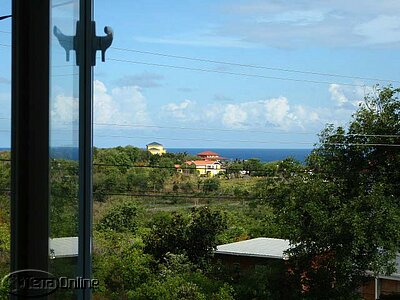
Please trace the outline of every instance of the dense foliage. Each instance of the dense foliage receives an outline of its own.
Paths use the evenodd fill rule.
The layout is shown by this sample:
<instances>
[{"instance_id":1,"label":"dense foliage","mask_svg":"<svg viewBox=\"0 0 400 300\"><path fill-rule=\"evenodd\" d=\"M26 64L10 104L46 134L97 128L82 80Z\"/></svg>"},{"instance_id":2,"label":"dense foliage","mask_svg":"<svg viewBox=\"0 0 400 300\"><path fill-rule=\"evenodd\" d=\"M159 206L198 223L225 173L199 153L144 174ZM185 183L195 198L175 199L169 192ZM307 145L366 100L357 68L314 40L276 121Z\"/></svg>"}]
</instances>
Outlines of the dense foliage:
<instances>
[{"instance_id":1,"label":"dense foliage","mask_svg":"<svg viewBox=\"0 0 400 300\"><path fill-rule=\"evenodd\" d=\"M273 207L281 226L283 235L291 240L293 246L289 252L293 275L298 281L298 289L305 289L304 297L312 299L350 299L365 279L367 270L377 274L389 274L393 273L396 255L399 251L400 229L400 172L400 153L396 147L389 144L400 144L400 104L397 97L398 90L389 87L377 90L377 95L367 97L365 102L354 115L347 129L330 125L321 133L319 145L308 159L309 173L290 177L285 184L269 183L264 185L265 200Z\"/></svg>"},{"instance_id":2,"label":"dense foliage","mask_svg":"<svg viewBox=\"0 0 400 300\"><path fill-rule=\"evenodd\" d=\"M290 158L276 162L264 163L257 159L227 161L222 164L226 172L214 177L203 177L184 161L200 159L184 153L176 154L152 155L147 151L131 146L94 150L93 182L94 196L94 277L100 280L100 287L94 292L94 299L244 299L359 299L358 288L364 283L369 271L375 274L391 274L394 270L394 259L399 251L400 228L400 103L397 97L399 90L391 87L377 88L374 94L368 95L346 127L327 126L321 133L319 142L304 164ZM78 163L69 159L55 159L50 162L51 214L51 237L77 236L78 188ZM245 270L231 265L224 265L214 259L213 252L217 245L256 237L272 237L289 239L291 243L286 262L279 261ZM9 195L10 173L9 152L2 152L0 174L0 275L6 274L9 267ZM188 170L182 174L176 170L177 164Z\"/></svg>"}]
</instances>

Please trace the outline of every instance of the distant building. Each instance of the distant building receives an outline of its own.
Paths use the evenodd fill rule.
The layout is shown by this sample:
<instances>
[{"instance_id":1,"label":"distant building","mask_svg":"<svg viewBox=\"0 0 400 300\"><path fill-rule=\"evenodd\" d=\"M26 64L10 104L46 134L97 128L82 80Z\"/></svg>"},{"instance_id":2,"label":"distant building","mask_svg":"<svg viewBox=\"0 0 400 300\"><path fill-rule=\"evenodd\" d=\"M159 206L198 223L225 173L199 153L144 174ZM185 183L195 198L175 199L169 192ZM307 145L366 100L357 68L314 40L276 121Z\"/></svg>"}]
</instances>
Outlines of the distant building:
<instances>
[{"instance_id":1,"label":"distant building","mask_svg":"<svg viewBox=\"0 0 400 300\"><path fill-rule=\"evenodd\" d=\"M146 145L147 151L154 155L157 154L157 155L161 155L166 153L166 151L163 145L156 142L149 143L151 144Z\"/></svg>"},{"instance_id":2,"label":"distant building","mask_svg":"<svg viewBox=\"0 0 400 300\"><path fill-rule=\"evenodd\" d=\"M286 260L285 251L288 250L290 245L289 240L259 237L261 238L256 238L217 246L215 253L215 257L222 260L225 263L231 265L236 265L240 267L240 269L245 270L253 267L256 265L266 265L269 261L277 259L282 261Z\"/></svg>"},{"instance_id":3,"label":"distant building","mask_svg":"<svg viewBox=\"0 0 400 300\"><path fill-rule=\"evenodd\" d=\"M78 237L64 237L62 238L54 238L49 240L49 255L51 259L60 258L77 258L78 256Z\"/></svg>"},{"instance_id":4,"label":"distant building","mask_svg":"<svg viewBox=\"0 0 400 300\"><path fill-rule=\"evenodd\" d=\"M209 160L219 160L223 159L223 158L219 156L219 154L212 151L204 151L202 152L197 154L197 156L201 157L202 159Z\"/></svg>"},{"instance_id":5,"label":"distant building","mask_svg":"<svg viewBox=\"0 0 400 300\"><path fill-rule=\"evenodd\" d=\"M222 172L225 172L225 169L222 168L221 163L217 161L207 160L197 160L193 161L186 161L185 164L189 166L194 165L197 172L200 176L203 176L212 177ZM179 173L190 173L185 170L180 165L175 165L175 167Z\"/></svg>"},{"instance_id":6,"label":"distant building","mask_svg":"<svg viewBox=\"0 0 400 300\"><path fill-rule=\"evenodd\" d=\"M267 265L273 260L279 260L283 262L288 259L284 252L289 249L290 244L288 240L271 238L267 238L261 237L217 246L217 248L214 253L216 259L221 260L224 264L237 266L242 270L253 268L257 265ZM396 271L390 275L381 275L374 277L371 271L365 272L370 276L364 285L360 287L359 291L363 299L367 300L384 299L400 299L400 253L396 259Z\"/></svg>"}]
</instances>

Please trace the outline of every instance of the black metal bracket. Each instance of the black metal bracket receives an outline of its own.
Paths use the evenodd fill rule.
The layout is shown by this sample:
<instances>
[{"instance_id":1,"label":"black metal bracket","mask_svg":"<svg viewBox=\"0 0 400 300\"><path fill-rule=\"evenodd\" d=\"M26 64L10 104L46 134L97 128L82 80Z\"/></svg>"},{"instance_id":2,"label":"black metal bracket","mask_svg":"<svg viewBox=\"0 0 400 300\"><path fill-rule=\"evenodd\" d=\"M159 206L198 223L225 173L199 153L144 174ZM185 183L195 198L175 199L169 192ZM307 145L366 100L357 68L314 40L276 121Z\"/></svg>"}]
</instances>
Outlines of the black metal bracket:
<instances>
[{"instance_id":1,"label":"black metal bracket","mask_svg":"<svg viewBox=\"0 0 400 300\"><path fill-rule=\"evenodd\" d=\"M107 26L104 27L104 32L106 36L99 37L95 36L95 22L92 22L93 30L94 34L93 41L93 48L92 65L94 66L96 63L96 53L98 50L101 51L101 56L102 62L105 62L105 54L106 50L110 47L113 41L113 35L114 35L113 31L111 27Z\"/></svg>"},{"instance_id":2,"label":"black metal bracket","mask_svg":"<svg viewBox=\"0 0 400 300\"><path fill-rule=\"evenodd\" d=\"M53 27L53 33L58 40L61 46L65 50L66 54L66 61L69 62L70 58L70 51L75 49L76 53L76 64L79 65L78 52L77 48L78 44L77 42L78 30L79 23L77 23L77 28L76 30L77 32L75 36L68 36L62 33L60 29L56 26Z\"/></svg>"},{"instance_id":3,"label":"black metal bracket","mask_svg":"<svg viewBox=\"0 0 400 300\"><path fill-rule=\"evenodd\" d=\"M4 16L0 16L0 20L4 20L5 19L10 18L13 16L11 15L6 15Z\"/></svg>"},{"instance_id":4,"label":"black metal bracket","mask_svg":"<svg viewBox=\"0 0 400 300\"><path fill-rule=\"evenodd\" d=\"M91 65L94 66L96 65L96 55L97 51L101 51L101 56L102 62L105 62L105 53L112 43L114 34L112 28L108 26L104 27L104 31L106 34L106 36L95 36L96 31L95 29L96 25L93 20L92 24L92 61ZM69 36L62 33L60 29L55 25L53 29L53 33L66 53L66 61L69 61L70 57L70 51L73 50L76 52L76 64L80 66L80 57L78 47L79 43L78 42L79 36L78 32L79 28L79 20L77 23L75 36Z\"/></svg>"}]
</instances>

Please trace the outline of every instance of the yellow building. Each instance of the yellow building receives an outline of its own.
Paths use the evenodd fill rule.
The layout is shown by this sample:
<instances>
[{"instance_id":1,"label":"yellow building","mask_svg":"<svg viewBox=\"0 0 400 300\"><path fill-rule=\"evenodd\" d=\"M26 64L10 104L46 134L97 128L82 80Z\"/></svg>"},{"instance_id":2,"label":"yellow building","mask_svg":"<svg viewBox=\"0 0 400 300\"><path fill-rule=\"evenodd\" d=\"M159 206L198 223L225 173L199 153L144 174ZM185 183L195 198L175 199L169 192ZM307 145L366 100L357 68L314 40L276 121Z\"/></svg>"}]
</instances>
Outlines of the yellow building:
<instances>
[{"instance_id":1,"label":"yellow building","mask_svg":"<svg viewBox=\"0 0 400 300\"><path fill-rule=\"evenodd\" d=\"M154 154L161 155L166 153L166 151L163 145L156 142L149 143L151 144L146 145L147 151L154 155Z\"/></svg>"},{"instance_id":2,"label":"yellow building","mask_svg":"<svg viewBox=\"0 0 400 300\"><path fill-rule=\"evenodd\" d=\"M199 175L202 176L212 177L222 172L225 172L225 169L222 168L220 162L208 160L198 160L194 161L190 161L184 162L188 165L194 165ZM179 168L178 171L179 173Z\"/></svg>"}]
</instances>

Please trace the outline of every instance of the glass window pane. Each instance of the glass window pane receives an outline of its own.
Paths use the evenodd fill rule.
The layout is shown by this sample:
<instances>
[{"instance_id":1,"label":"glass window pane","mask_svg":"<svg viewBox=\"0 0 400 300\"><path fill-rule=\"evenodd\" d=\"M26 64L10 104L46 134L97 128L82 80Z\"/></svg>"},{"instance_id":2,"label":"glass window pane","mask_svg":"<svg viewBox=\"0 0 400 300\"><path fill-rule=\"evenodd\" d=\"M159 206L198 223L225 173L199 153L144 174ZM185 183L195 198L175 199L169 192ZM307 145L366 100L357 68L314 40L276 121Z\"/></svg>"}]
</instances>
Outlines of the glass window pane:
<instances>
[{"instance_id":1,"label":"glass window pane","mask_svg":"<svg viewBox=\"0 0 400 300\"><path fill-rule=\"evenodd\" d=\"M50 239L49 243L50 271L57 277L75 278L77 274L78 248L79 176L79 86L79 71L76 61L76 54L73 48L73 37L76 33L76 28L79 15L79 1L55 0L51 2L50 63L50 151L49 163L50 169L49 175L50 187ZM71 298L74 291L70 290L59 290L51 296L58 299Z\"/></svg>"},{"instance_id":2,"label":"glass window pane","mask_svg":"<svg viewBox=\"0 0 400 300\"><path fill-rule=\"evenodd\" d=\"M11 45L11 18L0 20L0 110L0 280L9 273L10 267L10 189L11 163L10 159L11 135ZM0 15L11 15L11 1L1 1L1 9ZM0 287L0 298L8 294Z\"/></svg>"}]
</instances>

